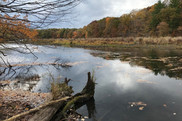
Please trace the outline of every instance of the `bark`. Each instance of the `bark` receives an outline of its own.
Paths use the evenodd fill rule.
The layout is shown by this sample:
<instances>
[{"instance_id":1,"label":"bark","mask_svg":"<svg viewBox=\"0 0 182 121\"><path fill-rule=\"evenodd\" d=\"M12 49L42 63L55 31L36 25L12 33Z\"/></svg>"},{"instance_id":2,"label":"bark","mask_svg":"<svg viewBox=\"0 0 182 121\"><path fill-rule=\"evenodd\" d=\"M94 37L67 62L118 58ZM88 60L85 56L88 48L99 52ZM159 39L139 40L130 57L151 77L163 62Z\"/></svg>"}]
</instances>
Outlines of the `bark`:
<instances>
[{"instance_id":1,"label":"bark","mask_svg":"<svg viewBox=\"0 0 182 121\"><path fill-rule=\"evenodd\" d=\"M89 71L88 76L88 80L86 85L82 91L73 96L69 97L65 97L61 99L54 101L53 101L49 103L39 107L31 110L27 112L17 115L11 118L6 120L7 121L14 121L18 119L20 119L25 116L29 114L35 113L34 114L31 119L27 120L30 121L59 121L64 118L65 118L68 110L72 108L75 104L87 102L89 100L93 98L95 91L95 83L93 79L93 77L91 77L91 73ZM65 83L68 83L70 80L65 79Z\"/></svg>"},{"instance_id":2,"label":"bark","mask_svg":"<svg viewBox=\"0 0 182 121\"><path fill-rule=\"evenodd\" d=\"M58 100L52 101L43 105L40 106L36 108L32 109L31 110L17 115L10 118L4 121L15 121L22 118L23 117L27 115L35 113L43 109L47 109L45 108L50 107L53 105L54 105L65 102L71 97L65 97L63 98Z\"/></svg>"}]
</instances>

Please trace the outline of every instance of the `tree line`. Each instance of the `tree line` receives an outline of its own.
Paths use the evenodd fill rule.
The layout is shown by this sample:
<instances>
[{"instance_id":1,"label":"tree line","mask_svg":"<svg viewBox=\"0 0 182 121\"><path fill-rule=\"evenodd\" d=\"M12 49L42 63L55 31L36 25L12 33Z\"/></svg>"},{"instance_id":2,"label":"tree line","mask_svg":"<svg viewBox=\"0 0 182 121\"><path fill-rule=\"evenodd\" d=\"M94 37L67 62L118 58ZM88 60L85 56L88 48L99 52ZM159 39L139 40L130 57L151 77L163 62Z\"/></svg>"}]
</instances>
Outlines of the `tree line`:
<instances>
[{"instance_id":1,"label":"tree line","mask_svg":"<svg viewBox=\"0 0 182 121\"><path fill-rule=\"evenodd\" d=\"M17 43L21 43L23 39L24 40L31 40L35 38L37 34L37 33L36 29L49 26L49 25L58 21L61 22L65 19L65 16L71 13L71 9L78 5L80 2L80 0L32 0L26 1L28 0L0 0L0 46L2 44L1 43L5 43L8 41L13 41Z\"/></svg>"},{"instance_id":2,"label":"tree line","mask_svg":"<svg viewBox=\"0 0 182 121\"><path fill-rule=\"evenodd\" d=\"M120 17L107 17L97 21L94 21L80 29L50 29L38 30L38 37L41 38L87 38L108 37L130 37L128 36L136 37L141 36L139 37L156 36L177 36L182 35L182 0L170 0L170 2L168 3L162 2L160 1L152 6L143 9L138 11L134 10L129 14L125 14Z\"/></svg>"}]
</instances>

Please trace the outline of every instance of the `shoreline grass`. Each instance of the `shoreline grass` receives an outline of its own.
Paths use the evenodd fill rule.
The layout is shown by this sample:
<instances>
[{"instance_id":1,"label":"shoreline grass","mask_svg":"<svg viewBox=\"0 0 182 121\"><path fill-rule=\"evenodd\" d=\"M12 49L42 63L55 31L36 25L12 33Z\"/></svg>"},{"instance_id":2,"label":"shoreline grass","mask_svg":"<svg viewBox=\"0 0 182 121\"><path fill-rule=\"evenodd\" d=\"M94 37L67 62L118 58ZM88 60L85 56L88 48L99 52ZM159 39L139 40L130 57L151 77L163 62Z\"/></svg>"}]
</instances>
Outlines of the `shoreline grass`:
<instances>
[{"instance_id":1,"label":"shoreline grass","mask_svg":"<svg viewBox=\"0 0 182 121\"><path fill-rule=\"evenodd\" d=\"M182 36L178 37L128 37L122 38L124 37L112 38L87 38L67 39L38 39L35 41L29 41L28 43L40 45L54 45L70 47L74 47L89 48L130 48L128 47L135 48L145 48L149 47L154 48L154 47L175 48L182 48Z\"/></svg>"}]
</instances>

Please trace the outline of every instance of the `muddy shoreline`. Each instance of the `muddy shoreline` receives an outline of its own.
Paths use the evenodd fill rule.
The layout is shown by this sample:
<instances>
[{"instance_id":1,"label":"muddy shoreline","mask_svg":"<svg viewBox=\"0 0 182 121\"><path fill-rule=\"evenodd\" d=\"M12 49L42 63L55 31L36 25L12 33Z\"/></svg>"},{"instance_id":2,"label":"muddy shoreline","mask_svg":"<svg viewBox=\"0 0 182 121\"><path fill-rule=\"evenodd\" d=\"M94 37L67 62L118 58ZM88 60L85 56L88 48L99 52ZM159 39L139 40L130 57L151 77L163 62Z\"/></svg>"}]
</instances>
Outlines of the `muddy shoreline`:
<instances>
[{"instance_id":1,"label":"muddy shoreline","mask_svg":"<svg viewBox=\"0 0 182 121\"><path fill-rule=\"evenodd\" d=\"M35 93L28 91L20 90L6 90L0 89L0 120L4 120L9 118L13 116L24 112L29 111L29 110L39 106L40 105L50 100L51 100L51 94L49 93ZM25 117L28 118L29 116ZM23 118L22 121L24 120Z\"/></svg>"}]
</instances>

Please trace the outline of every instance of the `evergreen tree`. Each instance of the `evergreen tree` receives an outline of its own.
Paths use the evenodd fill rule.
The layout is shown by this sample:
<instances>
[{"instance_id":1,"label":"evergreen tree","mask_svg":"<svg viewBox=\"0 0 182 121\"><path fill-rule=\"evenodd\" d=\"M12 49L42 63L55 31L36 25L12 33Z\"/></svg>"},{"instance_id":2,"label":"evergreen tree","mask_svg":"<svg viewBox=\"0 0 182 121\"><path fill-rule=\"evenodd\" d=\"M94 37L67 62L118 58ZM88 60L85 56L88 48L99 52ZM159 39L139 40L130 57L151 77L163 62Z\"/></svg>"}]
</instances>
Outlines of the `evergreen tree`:
<instances>
[{"instance_id":1,"label":"evergreen tree","mask_svg":"<svg viewBox=\"0 0 182 121\"><path fill-rule=\"evenodd\" d=\"M162 3L161 0L159 0L157 4L155 5L154 10L152 13L153 15L158 14L161 10L161 9L165 8L165 4Z\"/></svg>"},{"instance_id":2,"label":"evergreen tree","mask_svg":"<svg viewBox=\"0 0 182 121\"><path fill-rule=\"evenodd\" d=\"M170 4L169 7L174 9L175 11L175 13L174 13L172 18L169 24L170 24L170 26L172 30L176 30L178 27L180 23L180 16L181 6L180 8L181 1L179 0L170 0Z\"/></svg>"},{"instance_id":3,"label":"evergreen tree","mask_svg":"<svg viewBox=\"0 0 182 121\"><path fill-rule=\"evenodd\" d=\"M161 21L160 19L160 15L159 14L162 9L165 8L165 5L159 0L157 4L155 5L154 10L152 13L152 18L151 22L150 27L155 30L157 26Z\"/></svg>"},{"instance_id":4,"label":"evergreen tree","mask_svg":"<svg viewBox=\"0 0 182 121\"><path fill-rule=\"evenodd\" d=\"M170 0L170 7L173 8L179 9L180 5L180 0Z\"/></svg>"}]
</instances>

